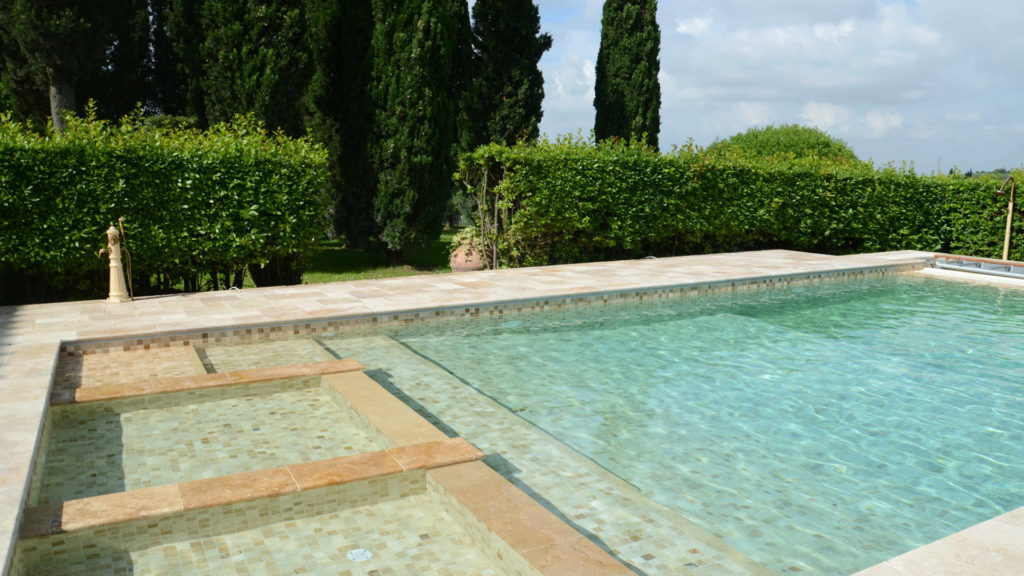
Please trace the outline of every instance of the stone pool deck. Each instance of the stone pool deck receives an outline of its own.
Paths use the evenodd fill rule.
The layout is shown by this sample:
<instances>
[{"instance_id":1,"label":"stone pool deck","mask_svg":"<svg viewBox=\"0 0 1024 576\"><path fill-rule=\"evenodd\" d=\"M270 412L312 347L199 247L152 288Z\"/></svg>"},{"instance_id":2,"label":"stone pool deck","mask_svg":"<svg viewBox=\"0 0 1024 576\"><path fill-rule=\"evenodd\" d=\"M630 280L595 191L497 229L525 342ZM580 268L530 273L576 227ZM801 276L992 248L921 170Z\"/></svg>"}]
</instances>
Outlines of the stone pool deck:
<instances>
[{"instance_id":1,"label":"stone pool deck","mask_svg":"<svg viewBox=\"0 0 1024 576\"><path fill-rule=\"evenodd\" d=\"M25 501L33 457L38 441L61 342L126 338L237 327L266 326L331 318L383 314L601 292L643 289L690 284L726 283L757 278L817 274L895 266L924 267L931 253L905 252L844 256L832 256L775 250L769 251L599 263L480 272L457 275L431 275L378 280L140 298L132 302L116 304L99 301L75 302L0 308L0 542L0 573L5 573L18 530L19 515ZM872 576L906 575L999 574L1018 573L1024 562L1024 512L1015 511L865 571Z\"/></svg>"}]
</instances>

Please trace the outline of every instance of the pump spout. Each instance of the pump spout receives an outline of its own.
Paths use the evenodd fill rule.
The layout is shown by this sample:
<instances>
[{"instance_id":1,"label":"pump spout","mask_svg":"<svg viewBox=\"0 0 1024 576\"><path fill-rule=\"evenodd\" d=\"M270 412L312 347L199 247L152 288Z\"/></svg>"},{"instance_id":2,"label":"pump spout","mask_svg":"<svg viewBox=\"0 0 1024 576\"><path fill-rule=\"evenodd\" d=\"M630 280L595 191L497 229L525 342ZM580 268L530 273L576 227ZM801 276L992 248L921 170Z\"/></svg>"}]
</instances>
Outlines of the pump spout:
<instances>
[{"instance_id":1,"label":"pump spout","mask_svg":"<svg viewBox=\"0 0 1024 576\"><path fill-rule=\"evenodd\" d=\"M107 302L127 302L132 300L127 290L124 274L121 256L120 241L120 231L111 223L110 228L107 230L108 244L106 248L99 251L101 256L105 251L109 256L109 270L110 288Z\"/></svg>"}]
</instances>

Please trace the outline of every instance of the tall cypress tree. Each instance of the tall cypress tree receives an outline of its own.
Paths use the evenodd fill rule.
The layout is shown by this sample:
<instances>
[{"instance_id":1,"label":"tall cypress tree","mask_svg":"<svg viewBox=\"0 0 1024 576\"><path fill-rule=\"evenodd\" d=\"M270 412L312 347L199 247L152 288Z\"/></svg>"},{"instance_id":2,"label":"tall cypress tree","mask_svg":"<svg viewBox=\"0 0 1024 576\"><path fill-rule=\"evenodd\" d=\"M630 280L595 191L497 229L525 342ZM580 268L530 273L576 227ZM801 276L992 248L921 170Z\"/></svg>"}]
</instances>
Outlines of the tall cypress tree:
<instances>
[{"instance_id":1,"label":"tall cypress tree","mask_svg":"<svg viewBox=\"0 0 1024 576\"><path fill-rule=\"evenodd\" d=\"M202 3L201 20L204 37L201 52L203 64L202 83L206 115L211 122L230 120L234 114L252 112L272 130L280 128L290 135L304 134L304 103L310 75L304 7L305 0L206 0Z\"/></svg>"},{"instance_id":2,"label":"tall cypress tree","mask_svg":"<svg viewBox=\"0 0 1024 576\"><path fill-rule=\"evenodd\" d=\"M492 142L512 144L521 139L534 140L539 136L539 124L542 117L543 77L538 67L539 59L553 45L550 35L540 33L539 11L532 0L477 0L473 7L473 24L474 44L478 57L476 80L472 86L474 139L477 145Z\"/></svg>"},{"instance_id":3,"label":"tall cypress tree","mask_svg":"<svg viewBox=\"0 0 1024 576\"><path fill-rule=\"evenodd\" d=\"M181 53L183 49L177 28L182 27L181 2L174 0L149 0L151 19L151 45L152 51L150 65L151 83L149 108L164 114L179 116L188 115L198 118L200 114L195 110L190 110L187 104L188 82ZM201 43L194 34L183 34L192 41L197 48Z\"/></svg>"},{"instance_id":4,"label":"tall cypress tree","mask_svg":"<svg viewBox=\"0 0 1024 576\"><path fill-rule=\"evenodd\" d=\"M449 93L455 105L454 116L456 127L455 155L470 151L477 146L472 130L473 121L472 116L471 86L478 69L473 46L473 36L467 0L449 0L449 8L454 28L452 69Z\"/></svg>"},{"instance_id":5,"label":"tall cypress tree","mask_svg":"<svg viewBox=\"0 0 1024 576\"><path fill-rule=\"evenodd\" d=\"M202 80L204 72L203 61L203 46L205 42L202 17L204 0L154 0L154 70L163 110L167 113L194 117L201 128L207 127L209 123L207 115Z\"/></svg>"},{"instance_id":6,"label":"tall cypress tree","mask_svg":"<svg viewBox=\"0 0 1024 576\"><path fill-rule=\"evenodd\" d=\"M440 233L445 205L452 191L453 147L456 140L455 117L456 104L451 100L452 74L456 28L451 11L451 0L374 0L373 65L371 91L376 110L373 142L373 166L378 175L374 215L390 256L395 257L403 250L435 240Z\"/></svg>"},{"instance_id":7,"label":"tall cypress tree","mask_svg":"<svg viewBox=\"0 0 1024 576\"><path fill-rule=\"evenodd\" d=\"M603 10L601 42L597 62L594 106L596 110L594 134L598 141L613 137L627 139L633 136L639 137L646 134L646 143L657 148L660 125L660 111L661 97L658 77L659 69L660 31L656 20L657 0L606 0Z\"/></svg>"},{"instance_id":8,"label":"tall cypress tree","mask_svg":"<svg viewBox=\"0 0 1024 576\"><path fill-rule=\"evenodd\" d=\"M108 26L107 48L105 62L95 70L84 71L77 89L82 99L94 99L101 118L119 119L129 113L140 103L152 101L151 76L150 34L151 28L148 2L144 0L104 0L117 13Z\"/></svg>"},{"instance_id":9,"label":"tall cypress tree","mask_svg":"<svg viewBox=\"0 0 1024 576\"><path fill-rule=\"evenodd\" d=\"M309 90L310 129L314 137L326 146L331 159L331 187L335 201L334 226L351 247L366 248L379 231L372 217L377 180L370 164L369 148L373 131L374 107L369 93L371 73L371 41L374 23L370 4L364 0L310 0L307 9L310 50L314 71Z\"/></svg>"}]
</instances>

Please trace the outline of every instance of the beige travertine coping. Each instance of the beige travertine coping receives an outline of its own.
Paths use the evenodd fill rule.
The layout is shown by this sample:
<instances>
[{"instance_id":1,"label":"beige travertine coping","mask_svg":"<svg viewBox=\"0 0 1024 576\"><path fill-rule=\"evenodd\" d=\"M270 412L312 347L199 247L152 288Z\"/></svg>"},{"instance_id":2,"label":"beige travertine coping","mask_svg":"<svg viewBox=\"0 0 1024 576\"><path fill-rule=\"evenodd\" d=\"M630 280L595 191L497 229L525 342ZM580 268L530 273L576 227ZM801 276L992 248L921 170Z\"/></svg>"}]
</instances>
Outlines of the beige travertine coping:
<instances>
[{"instance_id":1,"label":"beige travertine coping","mask_svg":"<svg viewBox=\"0 0 1024 576\"><path fill-rule=\"evenodd\" d=\"M554 266L281 287L138 298L130 303L112 304L101 300L6 307L0 307L0 424L0 567L0 574L6 574L27 493L57 357L62 343L99 339L147 338L154 335L307 322L325 319L387 314L618 291L728 283L752 279L834 273L882 267L914 267L924 270L933 253L911 251L837 256L782 250L746 252ZM1024 520L1013 517L1014 526L1024 527ZM936 277L951 278L950 274L935 270ZM1007 556L1006 566L1018 565Z\"/></svg>"},{"instance_id":2,"label":"beige travertine coping","mask_svg":"<svg viewBox=\"0 0 1024 576\"><path fill-rule=\"evenodd\" d=\"M138 396L236 385L299 377L361 371L364 367L357 361L350 358L318 362L199 375L156 379L132 383L104 385L72 390L54 390L51 396L51 405L91 402Z\"/></svg>"},{"instance_id":3,"label":"beige travertine coping","mask_svg":"<svg viewBox=\"0 0 1024 576\"><path fill-rule=\"evenodd\" d=\"M483 458L483 453L461 438L447 438L443 440L387 450L194 481L73 500L58 504L35 507L26 511L21 537L29 538L64 532L73 532L141 518L146 518L258 499L320 486L342 484L387 475L446 466Z\"/></svg>"},{"instance_id":4,"label":"beige travertine coping","mask_svg":"<svg viewBox=\"0 0 1024 576\"><path fill-rule=\"evenodd\" d=\"M441 487L506 543L543 574L549 576L634 575L633 571L617 561L591 541L556 517L549 511L482 462L477 461L449 466L428 471Z\"/></svg>"},{"instance_id":5,"label":"beige travertine coping","mask_svg":"<svg viewBox=\"0 0 1024 576\"><path fill-rule=\"evenodd\" d=\"M1024 573L1024 508L1019 508L894 558L858 573L854 576L966 576L970 575L999 576L1019 576Z\"/></svg>"}]
</instances>

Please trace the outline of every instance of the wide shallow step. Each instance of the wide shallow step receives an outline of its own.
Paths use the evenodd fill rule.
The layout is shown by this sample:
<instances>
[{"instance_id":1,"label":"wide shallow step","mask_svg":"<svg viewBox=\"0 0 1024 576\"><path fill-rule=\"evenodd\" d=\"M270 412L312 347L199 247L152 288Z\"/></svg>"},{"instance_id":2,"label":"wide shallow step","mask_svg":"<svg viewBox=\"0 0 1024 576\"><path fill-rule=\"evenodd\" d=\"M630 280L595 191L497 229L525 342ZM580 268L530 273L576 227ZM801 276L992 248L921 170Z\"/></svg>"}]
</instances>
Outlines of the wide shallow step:
<instances>
[{"instance_id":1,"label":"wide shallow step","mask_svg":"<svg viewBox=\"0 0 1024 576\"><path fill-rule=\"evenodd\" d=\"M1019 279L1024 279L1024 264L1008 261L966 258L962 257L949 257L937 255L930 263L936 268L963 272L984 274Z\"/></svg>"}]
</instances>

